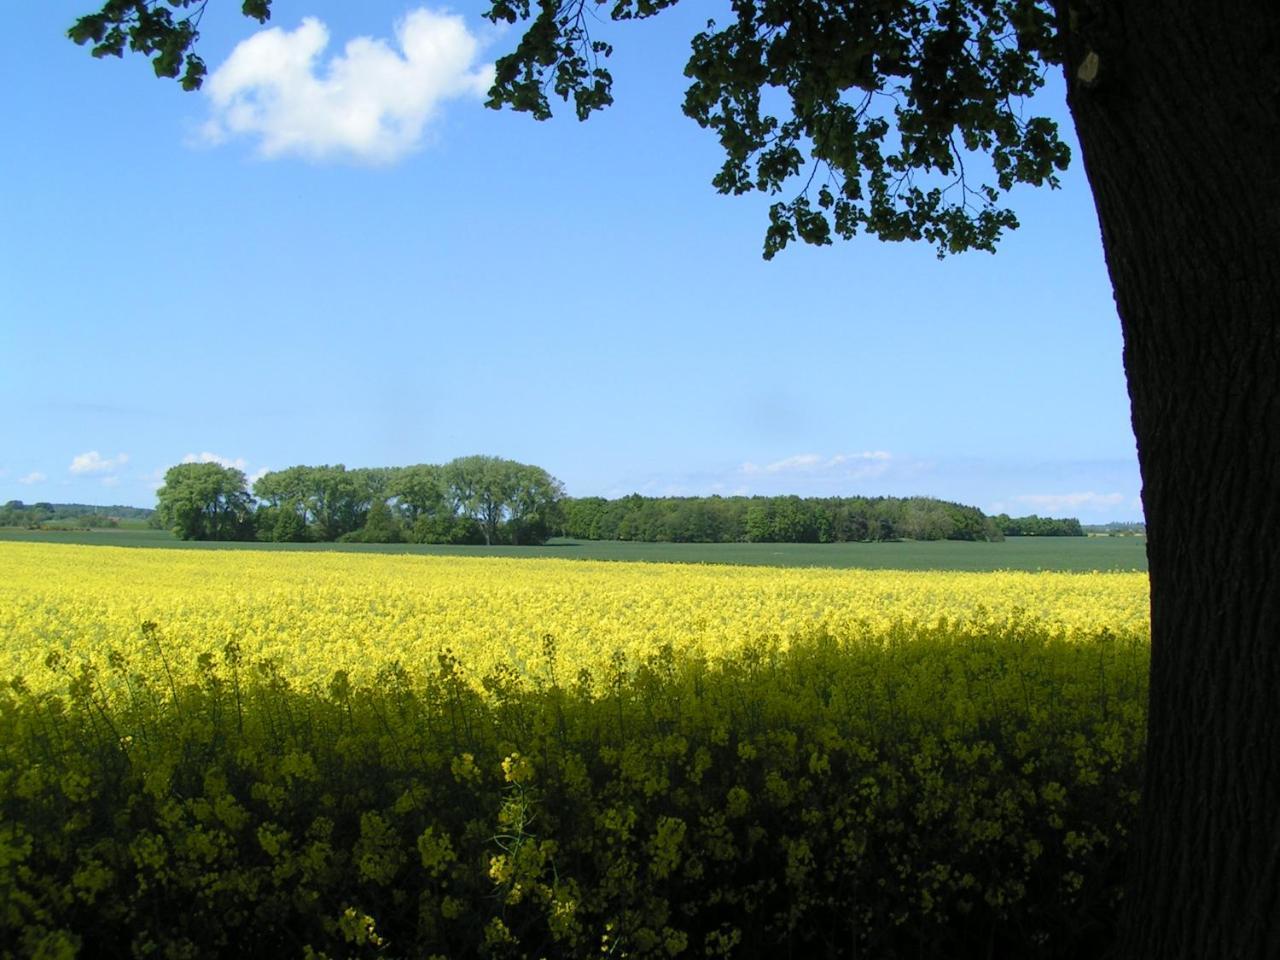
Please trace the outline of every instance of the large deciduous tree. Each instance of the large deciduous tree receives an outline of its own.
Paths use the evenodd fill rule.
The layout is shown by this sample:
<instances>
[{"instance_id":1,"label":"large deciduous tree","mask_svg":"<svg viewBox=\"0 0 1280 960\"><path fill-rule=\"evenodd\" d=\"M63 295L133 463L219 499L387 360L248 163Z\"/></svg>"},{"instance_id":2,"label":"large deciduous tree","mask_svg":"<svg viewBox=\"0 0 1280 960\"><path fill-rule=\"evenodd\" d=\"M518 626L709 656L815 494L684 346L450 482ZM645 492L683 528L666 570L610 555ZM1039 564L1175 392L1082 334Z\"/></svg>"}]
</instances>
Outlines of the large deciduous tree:
<instances>
[{"instance_id":1,"label":"large deciduous tree","mask_svg":"<svg viewBox=\"0 0 1280 960\"><path fill-rule=\"evenodd\" d=\"M539 543L546 540L558 515L555 507L564 496L563 484L541 467L505 460L508 523L512 544Z\"/></svg>"},{"instance_id":2,"label":"large deciduous tree","mask_svg":"<svg viewBox=\"0 0 1280 960\"><path fill-rule=\"evenodd\" d=\"M250 497L246 488L246 478L242 471L215 463L181 463L166 471L163 484L157 491L157 511L162 523L183 540L229 540L252 539L254 531Z\"/></svg>"},{"instance_id":3,"label":"large deciduous tree","mask_svg":"<svg viewBox=\"0 0 1280 960\"><path fill-rule=\"evenodd\" d=\"M440 468L446 496L456 513L477 523L488 545L498 542L501 533L505 532L514 544L540 542L549 536L556 504L563 496L563 485L542 468L492 456L475 455L457 458Z\"/></svg>"},{"instance_id":4,"label":"large deciduous tree","mask_svg":"<svg viewBox=\"0 0 1280 960\"><path fill-rule=\"evenodd\" d=\"M1017 219L1001 197L1017 184L1051 185L1070 157L1051 119L1022 114L1022 100L1042 87L1047 70L1060 70L1094 196L1120 320L1146 513L1152 606L1152 678L1143 826L1122 955L1129 957L1231 958L1280 956L1280 496L1280 12L1276 3L1213 4L1160 0L733 0L731 17L693 37L685 113L718 136L726 158L713 183L723 193L779 193L765 234L766 257L798 238L819 245L863 231L889 240L924 239L945 252L992 248ZM549 117L551 94L570 100L580 118L611 102L608 41L589 35L601 10L616 20L653 16L676 0L492 0L494 21L533 21L512 53L500 59L489 103ZM203 0L148 3L112 0L70 31L101 56L132 47L152 56L156 71L197 87L204 67L190 50ZM243 3L245 14L265 19L269 0Z\"/></svg>"},{"instance_id":5,"label":"large deciduous tree","mask_svg":"<svg viewBox=\"0 0 1280 960\"><path fill-rule=\"evenodd\" d=\"M410 528L423 516L431 517L451 511L446 488L442 467L432 464L417 464L400 468L394 472L387 493L395 499L398 508Z\"/></svg>"},{"instance_id":6,"label":"large deciduous tree","mask_svg":"<svg viewBox=\"0 0 1280 960\"><path fill-rule=\"evenodd\" d=\"M315 466L296 466L262 475L254 484L254 494L276 513L272 525L280 527L284 534L276 539L303 539L309 524L318 540L333 540L362 528L372 504L386 501L394 473L393 468L362 468L349 470L342 464ZM290 512L297 514L302 521L302 531L291 521L280 519Z\"/></svg>"}]
</instances>

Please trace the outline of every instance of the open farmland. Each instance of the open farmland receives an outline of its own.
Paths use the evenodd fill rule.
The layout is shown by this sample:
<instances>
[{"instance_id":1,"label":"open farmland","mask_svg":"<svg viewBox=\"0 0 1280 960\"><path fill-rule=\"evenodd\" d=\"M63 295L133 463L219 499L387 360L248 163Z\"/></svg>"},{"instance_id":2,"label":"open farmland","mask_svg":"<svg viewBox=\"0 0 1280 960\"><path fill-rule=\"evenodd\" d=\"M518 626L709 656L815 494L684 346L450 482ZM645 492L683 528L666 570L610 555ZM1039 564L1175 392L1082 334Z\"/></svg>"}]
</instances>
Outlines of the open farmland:
<instances>
[{"instance_id":1,"label":"open farmland","mask_svg":"<svg viewBox=\"0 0 1280 960\"><path fill-rule=\"evenodd\" d=\"M21 675L41 688L55 679L43 664L48 652L103 663L111 652L151 658L157 651L144 647L139 624L153 622L178 669L193 668L195 656L235 641L248 659L273 658L291 680L326 682L339 669L365 679L391 660L408 667L431 663L448 647L476 678L502 662L522 673L535 673L545 636L554 636L562 661L576 674L582 667L596 671L617 651L634 661L663 645L716 657L732 654L749 642L771 638L785 641L818 633L883 637L895 624L998 624L1020 616L1073 636L1106 628L1129 634L1146 629L1147 577L1139 573L952 573L582 562L556 560L296 552L166 551L0 543L0 564L8 573L0 588L0 675Z\"/></svg>"},{"instance_id":2,"label":"open farmland","mask_svg":"<svg viewBox=\"0 0 1280 960\"><path fill-rule=\"evenodd\" d=\"M1105 954L1112 943L1138 801L1148 660L1147 581L1144 573L940 573L307 552L153 550L5 542L0 550L0 760L1 938L18 957L682 957L1072 958Z\"/></svg>"},{"instance_id":3,"label":"open farmland","mask_svg":"<svg viewBox=\"0 0 1280 960\"><path fill-rule=\"evenodd\" d=\"M0 542L80 544L196 550L234 550L369 553L435 556L541 558L670 563L707 563L783 567L823 567L850 569L986 571L1146 571L1146 537L1012 537L1002 542L926 541L855 542L827 544L785 543L665 543L553 539L544 545L483 547L479 546L410 544L300 543L179 540L170 531L127 529L81 530L29 530L0 527Z\"/></svg>"}]
</instances>

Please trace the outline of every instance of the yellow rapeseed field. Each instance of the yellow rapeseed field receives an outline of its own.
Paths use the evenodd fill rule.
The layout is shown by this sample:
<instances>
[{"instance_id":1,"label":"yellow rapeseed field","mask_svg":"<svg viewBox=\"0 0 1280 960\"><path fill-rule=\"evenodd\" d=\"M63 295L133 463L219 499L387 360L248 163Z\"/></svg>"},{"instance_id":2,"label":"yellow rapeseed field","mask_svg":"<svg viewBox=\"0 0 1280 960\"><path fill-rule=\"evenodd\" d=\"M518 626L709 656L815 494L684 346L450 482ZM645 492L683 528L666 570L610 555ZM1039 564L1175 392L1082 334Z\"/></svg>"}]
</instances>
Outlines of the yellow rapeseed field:
<instances>
[{"instance_id":1,"label":"yellow rapeseed field","mask_svg":"<svg viewBox=\"0 0 1280 960\"><path fill-rule=\"evenodd\" d=\"M500 662L526 672L539 670L545 635L555 637L559 662L570 671L602 668L619 649L633 662L664 643L721 657L762 636L788 640L820 629L841 636L882 636L894 623L987 622L1030 616L1073 636L1107 628L1124 633L1147 631L1148 577L1141 573L952 573L809 569L272 551L188 551L0 542L0 678L22 675L35 690L55 685L60 678L44 664L50 651L101 663L115 650L135 661L156 659L157 652L139 627L153 620L175 671L190 671L201 651L219 652L234 639L247 660L274 657L292 680L325 682L339 669L363 680L392 659L410 667L435 663L437 654L447 647L478 677Z\"/></svg>"}]
</instances>

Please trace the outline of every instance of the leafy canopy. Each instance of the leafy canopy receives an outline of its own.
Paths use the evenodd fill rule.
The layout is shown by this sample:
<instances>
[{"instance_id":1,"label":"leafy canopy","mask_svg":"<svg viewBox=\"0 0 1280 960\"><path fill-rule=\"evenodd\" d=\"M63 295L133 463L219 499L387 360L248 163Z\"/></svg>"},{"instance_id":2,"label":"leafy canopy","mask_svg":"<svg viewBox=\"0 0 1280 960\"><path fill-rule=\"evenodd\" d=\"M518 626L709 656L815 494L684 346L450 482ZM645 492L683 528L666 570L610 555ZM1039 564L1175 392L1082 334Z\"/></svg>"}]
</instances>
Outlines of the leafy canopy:
<instances>
[{"instance_id":1,"label":"leafy canopy","mask_svg":"<svg viewBox=\"0 0 1280 960\"><path fill-rule=\"evenodd\" d=\"M1047 71L1063 59L1050 0L732 0L732 23L710 22L692 39L684 113L717 135L726 157L712 184L724 194L792 194L771 205L763 253L768 259L796 238L819 245L864 231L885 240L927 240L942 254L973 249L993 251L1003 232L1019 224L1001 197L1019 183L1055 187L1071 156L1053 119L1022 115L1023 102L1043 86ZM594 23L649 18L676 3L671 0L492 0L488 20L528 26L515 49L499 59L487 104L550 118L553 97L571 104L580 120L612 103L612 77L606 65L613 46L592 34ZM187 90L199 88L206 68L193 49L207 0L108 0L98 13L80 18L68 33L78 44L92 43L94 56L122 55L125 46L151 57L157 76L179 77ZM270 0L244 0L241 12L263 23L270 16Z\"/></svg>"},{"instance_id":2,"label":"leafy canopy","mask_svg":"<svg viewBox=\"0 0 1280 960\"><path fill-rule=\"evenodd\" d=\"M107 0L97 13L80 17L68 31L68 36L79 45L91 44L93 57L122 56L126 48L150 57L157 77L178 78L185 91L193 91L200 87L207 72L206 64L193 50L199 35L199 28L208 0ZM242 13L263 23L269 19L271 0L245 0L241 5Z\"/></svg>"},{"instance_id":3,"label":"leafy canopy","mask_svg":"<svg viewBox=\"0 0 1280 960\"><path fill-rule=\"evenodd\" d=\"M251 539L252 529L249 519L250 498L246 488L246 479L243 471L211 462L195 462L175 465L167 470L163 484L157 491L157 509L161 522L182 539Z\"/></svg>"}]
</instances>

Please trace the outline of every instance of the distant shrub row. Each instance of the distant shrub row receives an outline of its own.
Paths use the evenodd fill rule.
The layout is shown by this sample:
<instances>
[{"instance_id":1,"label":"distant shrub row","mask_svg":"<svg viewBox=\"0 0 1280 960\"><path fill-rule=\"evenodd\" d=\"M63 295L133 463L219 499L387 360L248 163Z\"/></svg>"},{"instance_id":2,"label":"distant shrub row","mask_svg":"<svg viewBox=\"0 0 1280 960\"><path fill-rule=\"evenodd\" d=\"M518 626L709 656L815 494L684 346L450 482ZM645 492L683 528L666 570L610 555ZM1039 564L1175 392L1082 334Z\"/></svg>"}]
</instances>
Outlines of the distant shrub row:
<instances>
[{"instance_id":1,"label":"distant shrub row","mask_svg":"<svg viewBox=\"0 0 1280 960\"><path fill-rule=\"evenodd\" d=\"M0 690L0 936L8 955L62 957L679 957L1074 958L1103 955L1111 947L1138 794L1147 654L1144 637L1064 641L1031 622L1001 628L901 628L886 641L819 636L785 650L765 641L721 664L665 650L638 665L616 659L600 677L561 662L550 637L534 679L503 669L479 678L446 652L429 671L390 667L366 687L337 674L326 689L295 689L269 664L243 663L236 645L198 657L199 682L174 681L156 628L145 627L157 654L144 664L115 659L101 674L66 666L66 695L34 695L18 680Z\"/></svg>"},{"instance_id":2,"label":"distant shrub row","mask_svg":"<svg viewBox=\"0 0 1280 960\"><path fill-rule=\"evenodd\" d=\"M19 527L36 528L49 524L69 524L89 528L106 528L117 527L121 519L144 520L152 515L152 510L118 505L110 506L97 506L84 504L39 502L32 504L27 504L20 500L9 500L0 507L0 527Z\"/></svg>"},{"instance_id":3,"label":"distant shrub row","mask_svg":"<svg viewBox=\"0 0 1280 960\"><path fill-rule=\"evenodd\" d=\"M1103 524L1084 525L1083 530L1086 535L1131 536L1145 536L1146 532L1145 522L1112 522Z\"/></svg>"},{"instance_id":4,"label":"distant shrub row","mask_svg":"<svg viewBox=\"0 0 1280 960\"><path fill-rule=\"evenodd\" d=\"M560 530L564 536L582 539L663 542L764 542L819 543L908 539L919 540L1003 540L999 526L977 508L930 498L856 497L804 498L793 496L765 497L702 497L650 498L638 494L611 500L596 497L567 499L560 504Z\"/></svg>"},{"instance_id":5,"label":"distant shrub row","mask_svg":"<svg viewBox=\"0 0 1280 960\"><path fill-rule=\"evenodd\" d=\"M1002 513L991 519L1004 536L1018 536L1081 537L1087 534L1078 519L1070 518L1063 519L1042 517L1033 514L1025 517L1012 517Z\"/></svg>"}]
</instances>

